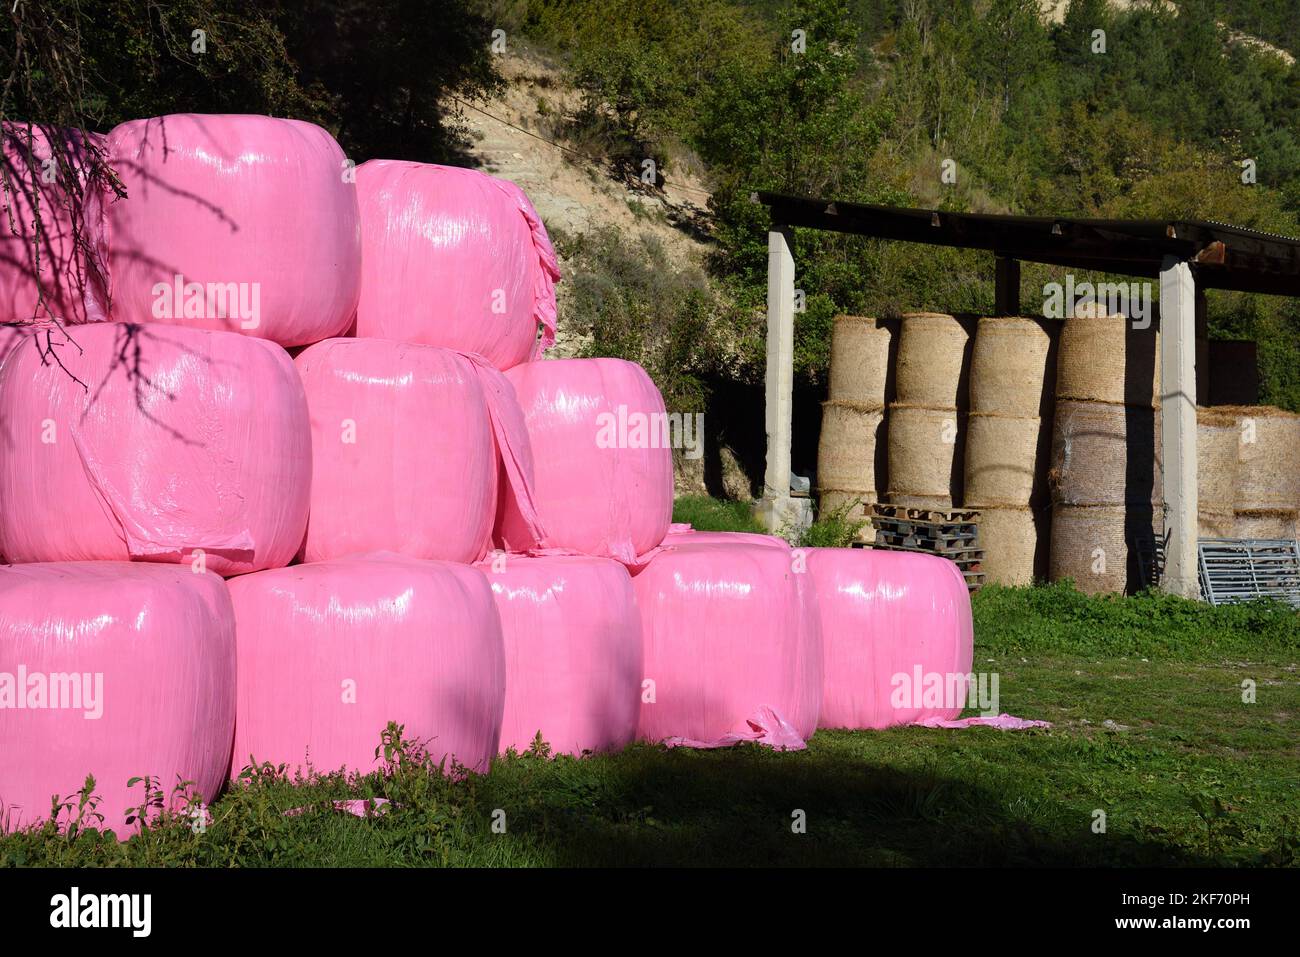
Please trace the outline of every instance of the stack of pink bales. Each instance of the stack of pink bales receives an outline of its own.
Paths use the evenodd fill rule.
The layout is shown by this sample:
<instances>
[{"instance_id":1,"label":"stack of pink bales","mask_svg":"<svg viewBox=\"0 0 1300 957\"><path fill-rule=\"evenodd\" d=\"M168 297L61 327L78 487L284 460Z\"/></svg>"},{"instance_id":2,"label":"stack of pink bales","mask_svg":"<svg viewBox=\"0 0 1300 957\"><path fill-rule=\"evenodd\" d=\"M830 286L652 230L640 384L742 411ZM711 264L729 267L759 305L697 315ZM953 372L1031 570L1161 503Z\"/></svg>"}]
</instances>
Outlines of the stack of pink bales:
<instances>
[{"instance_id":1,"label":"stack of pink bales","mask_svg":"<svg viewBox=\"0 0 1300 957\"><path fill-rule=\"evenodd\" d=\"M0 430L0 797L0 830L35 824L93 775L105 825L125 834L128 809L142 800L127 779L148 774L167 795L183 780L206 802L249 763L286 764L291 770L373 770L380 730L393 720L450 767L485 772L494 755L542 737L563 754L618 749L637 739L703 746L750 740L797 748L820 727L874 728L958 712L961 706L916 708L891 696L896 673L968 671L972 639L969 601L960 577L944 560L847 550L791 550L782 539L670 527L673 487L663 398L640 366L617 359L543 360L555 336L557 260L538 215L517 186L470 170L377 160L352 168L329 133L308 123L254 116L177 115L125 123L94 141L127 189L125 200L94 192L75 238L60 187L41 178L43 149L64 132L5 126L6 204L21 229L5 232L0 270ZM37 203L47 224L40 244L31 225Z\"/></svg>"}]
</instances>

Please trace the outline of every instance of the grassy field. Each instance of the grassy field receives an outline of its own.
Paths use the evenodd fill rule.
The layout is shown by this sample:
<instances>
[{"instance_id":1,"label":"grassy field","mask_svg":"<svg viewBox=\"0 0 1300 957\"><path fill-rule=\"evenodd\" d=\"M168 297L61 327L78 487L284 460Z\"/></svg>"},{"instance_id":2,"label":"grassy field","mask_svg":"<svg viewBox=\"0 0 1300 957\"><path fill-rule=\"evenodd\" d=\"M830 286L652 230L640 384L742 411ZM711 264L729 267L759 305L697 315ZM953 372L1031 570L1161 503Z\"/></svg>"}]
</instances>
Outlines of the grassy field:
<instances>
[{"instance_id":1,"label":"grassy field","mask_svg":"<svg viewBox=\"0 0 1300 957\"><path fill-rule=\"evenodd\" d=\"M122 845L91 830L69 835L35 832L0 839L0 865L494 865L503 866L681 864L1050 865L1294 865L1300 845L1300 625L1293 610L1271 604L1218 609L1162 596L1099 600L1056 585L1030 589L985 589L975 597L976 670L999 673L1002 711L1053 722L1053 729L1028 731L893 729L881 732L818 732L805 752L777 753L751 745L720 751L669 750L640 744L616 755L547 759L539 752L502 757L488 775L449 780L428 773L418 754L399 742L389 756L389 773L294 783L265 772L236 787L212 806L213 823L197 834L186 820L157 825ZM363 819L331 809L329 801L380 796L394 801L389 812ZM1253 683L1255 703L1243 702L1243 682Z\"/></svg>"}]
</instances>

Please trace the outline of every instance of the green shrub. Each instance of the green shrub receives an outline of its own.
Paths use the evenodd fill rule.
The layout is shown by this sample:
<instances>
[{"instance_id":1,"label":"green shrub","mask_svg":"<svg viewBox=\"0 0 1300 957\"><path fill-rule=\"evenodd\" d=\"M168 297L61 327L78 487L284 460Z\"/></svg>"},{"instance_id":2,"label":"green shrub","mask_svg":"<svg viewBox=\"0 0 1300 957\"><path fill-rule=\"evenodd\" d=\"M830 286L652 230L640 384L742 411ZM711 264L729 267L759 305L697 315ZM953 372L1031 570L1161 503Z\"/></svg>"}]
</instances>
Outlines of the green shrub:
<instances>
[{"instance_id":1,"label":"green shrub","mask_svg":"<svg viewBox=\"0 0 1300 957\"><path fill-rule=\"evenodd\" d=\"M862 502L854 498L827 512L818 514L816 520L806 528L795 539L794 544L798 547L827 547L846 548L852 546L862 528L869 524L867 521L850 519L848 514Z\"/></svg>"}]
</instances>

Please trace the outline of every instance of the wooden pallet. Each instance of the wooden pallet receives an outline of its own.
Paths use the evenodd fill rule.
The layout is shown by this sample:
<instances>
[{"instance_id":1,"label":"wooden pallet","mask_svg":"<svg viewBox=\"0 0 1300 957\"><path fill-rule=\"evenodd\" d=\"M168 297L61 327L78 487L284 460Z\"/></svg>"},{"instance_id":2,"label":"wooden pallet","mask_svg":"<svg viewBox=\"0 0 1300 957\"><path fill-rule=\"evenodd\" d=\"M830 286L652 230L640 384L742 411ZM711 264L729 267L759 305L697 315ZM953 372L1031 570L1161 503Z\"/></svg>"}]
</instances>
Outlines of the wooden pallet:
<instances>
[{"instance_id":1,"label":"wooden pallet","mask_svg":"<svg viewBox=\"0 0 1300 957\"><path fill-rule=\"evenodd\" d=\"M947 512L890 505L876 505L872 507L871 522L875 532L874 548L882 550L907 551L938 555L954 562L962 573L969 589L974 590L984 584L984 574L981 569L983 553L978 540L978 511L960 510Z\"/></svg>"},{"instance_id":2,"label":"wooden pallet","mask_svg":"<svg viewBox=\"0 0 1300 957\"><path fill-rule=\"evenodd\" d=\"M944 511L881 503L877 503L872 506L872 515L886 518L907 519L920 522L943 523L978 523L980 512L976 510L954 510Z\"/></svg>"}]
</instances>

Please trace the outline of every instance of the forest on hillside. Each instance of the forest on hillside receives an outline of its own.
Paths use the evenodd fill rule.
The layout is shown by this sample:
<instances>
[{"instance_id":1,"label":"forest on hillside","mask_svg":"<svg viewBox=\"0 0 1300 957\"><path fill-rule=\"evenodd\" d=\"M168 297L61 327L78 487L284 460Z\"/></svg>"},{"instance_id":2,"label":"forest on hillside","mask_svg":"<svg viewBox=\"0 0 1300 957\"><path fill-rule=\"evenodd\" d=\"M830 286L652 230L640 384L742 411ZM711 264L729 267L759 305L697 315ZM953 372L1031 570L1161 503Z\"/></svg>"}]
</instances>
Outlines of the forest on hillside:
<instances>
[{"instance_id":1,"label":"forest on hillside","mask_svg":"<svg viewBox=\"0 0 1300 957\"><path fill-rule=\"evenodd\" d=\"M556 141L600 160L636 190L647 158L668 182L688 174L712 193L700 223L712 249L705 277L659 262L631 236L555 237L571 263L568 314L590 336L593 352L636 358L652 372L674 408L698 410L717 381L761 382L766 260L765 211L748 200L754 189L955 210L1118 217L1177 217L1218 220L1287 235L1300 235L1300 74L1281 51L1300 52L1300 27L1287 0L1068 1L1058 19L1042 15L1039 0L436 0L174 0L32 0L0 19L0 54L6 61L0 117L103 130L124 119L177 111L266 113L312 120L326 127L358 162L377 157L463 162L456 101L488 96L504 84L491 48L495 32L559 64L583 98L580 110L553 123ZM990 255L801 232L795 249L807 305L797 322L797 372L806 387L824 380L831 318L839 312L883 314L912 309L988 311L993 297ZM1212 291L1208 303L1212 337L1257 340L1264 402L1300 411L1300 302ZM1025 306L1060 271L1027 266L1024 276ZM205 29L206 51L196 55L187 41L196 23Z\"/></svg>"},{"instance_id":2,"label":"forest on hillside","mask_svg":"<svg viewBox=\"0 0 1300 957\"><path fill-rule=\"evenodd\" d=\"M1285 56L1237 37L1241 30L1294 50L1295 30L1285 3L1184 0L1176 5L1136 2L1120 10L1103 0L1070 0L1059 23L1040 16L1038 0L609 0L521 0L499 4L495 16L564 59L584 95L585 113L572 124L574 140L594 139L633 170L640 157L654 156L668 180L678 171L700 170L713 189L716 298L708 324L691 310L681 320L684 329L716 331L692 357L707 379L710 363L739 362L741 377L751 378L760 361L766 258L764 210L747 201L753 189L862 201L969 211L1104 217L1180 217L1223 221L1286 235L1300 235L1300 76ZM795 253L808 306L797 322L797 363L805 382L825 375L830 320L839 312L878 314L917 309L988 311L993 295L990 255L799 231ZM1282 298L1211 292L1208 307L1213 338L1254 338L1259 344L1263 402L1300 410L1300 304ZM603 306L610 324L603 339L616 345L628 338L620 323L639 322L634 310ZM1025 306L1060 270L1027 266L1024 278ZM654 340L637 357L680 378L680 364L657 359ZM944 182L945 160L956 180Z\"/></svg>"}]
</instances>

